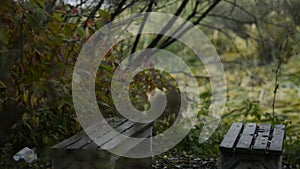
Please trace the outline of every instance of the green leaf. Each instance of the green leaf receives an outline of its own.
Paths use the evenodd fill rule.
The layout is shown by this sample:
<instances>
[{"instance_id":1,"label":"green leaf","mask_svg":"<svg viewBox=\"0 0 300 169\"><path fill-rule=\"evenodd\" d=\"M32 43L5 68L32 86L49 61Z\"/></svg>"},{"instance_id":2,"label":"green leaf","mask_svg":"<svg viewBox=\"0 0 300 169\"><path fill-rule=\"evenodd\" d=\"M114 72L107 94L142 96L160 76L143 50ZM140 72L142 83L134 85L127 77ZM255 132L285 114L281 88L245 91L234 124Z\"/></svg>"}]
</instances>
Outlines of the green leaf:
<instances>
[{"instance_id":1,"label":"green leaf","mask_svg":"<svg viewBox=\"0 0 300 169\"><path fill-rule=\"evenodd\" d=\"M113 69L113 67L109 65L105 64L102 64L99 66L109 71L112 71Z\"/></svg>"},{"instance_id":2,"label":"green leaf","mask_svg":"<svg viewBox=\"0 0 300 169\"><path fill-rule=\"evenodd\" d=\"M12 3L8 2L8 0L1 0L0 3L1 8L7 9L11 9L11 4Z\"/></svg>"},{"instance_id":3,"label":"green leaf","mask_svg":"<svg viewBox=\"0 0 300 169\"><path fill-rule=\"evenodd\" d=\"M105 21L104 23L103 19L98 19L96 22L96 26L98 29L105 25Z\"/></svg>"},{"instance_id":4,"label":"green leaf","mask_svg":"<svg viewBox=\"0 0 300 169\"><path fill-rule=\"evenodd\" d=\"M38 8L36 9L37 15L36 13L37 19L38 20L43 21L47 21L47 14L48 14L45 10Z\"/></svg>"},{"instance_id":5,"label":"green leaf","mask_svg":"<svg viewBox=\"0 0 300 169\"><path fill-rule=\"evenodd\" d=\"M29 13L26 17L26 20L29 25L33 28L37 29L41 29L43 28L39 25L38 21L31 15Z\"/></svg>"},{"instance_id":6,"label":"green leaf","mask_svg":"<svg viewBox=\"0 0 300 169\"><path fill-rule=\"evenodd\" d=\"M82 27L78 27L76 28L77 34L81 37L83 37L85 34L85 32L83 28Z\"/></svg>"},{"instance_id":7,"label":"green leaf","mask_svg":"<svg viewBox=\"0 0 300 169\"><path fill-rule=\"evenodd\" d=\"M34 7L33 3L29 2L24 2L22 5L24 9L32 12L35 11L35 7Z\"/></svg>"},{"instance_id":8,"label":"green leaf","mask_svg":"<svg viewBox=\"0 0 300 169\"><path fill-rule=\"evenodd\" d=\"M9 38L8 31L5 30L3 25L1 24L3 26L0 26L0 41L6 45L8 45L9 41Z\"/></svg>"},{"instance_id":9,"label":"green leaf","mask_svg":"<svg viewBox=\"0 0 300 169\"><path fill-rule=\"evenodd\" d=\"M43 138L43 143L48 144L50 141L49 137L45 136Z\"/></svg>"},{"instance_id":10,"label":"green leaf","mask_svg":"<svg viewBox=\"0 0 300 169\"><path fill-rule=\"evenodd\" d=\"M73 30L75 29L76 25L74 24L65 24L63 28L63 32L61 33L65 34L65 36L69 37L73 37Z\"/></svg>"},{"instance_id":11,"label":"green leaf","mask_svg":"<svg viewBox=\"0 0 300 169\"><path fill-rule=\"evenodd\" d=\"M54 14L54 18L58 20L59 21L63 21L63 19L60 14L56 13Z\"/></svg>"},{"instance_id":12,"label":"green leaf","mask_svg":"<svg viewBox=\"0 0 300 169\"><path fill-rule=\"evenodd\" d=\"M29 93L27 89L23 94L23 99L24 103L27 103L28 101L28 97Z\"/></svg>"},{"instance_id":13,"label":"green leaf","mask_svg":"<svg viewBox=\"0 0 300 169\"><path fill-rule=\"evenodd\" d=\"M1 88L5 89L6 87L5 83L2 81L0 81L0 88Z\"/></svg>"},{"instance_id":14,"label":"green leaf","mask_svg":"<svg viewBox=\"0 0 300 169\"><path fill-rule=\"evenodd\" d=\"M110 14L107 12L101 9L98 11L99 16L106 21L110 21L111 19L110 18Z\"/></svg>"}]
</instances>

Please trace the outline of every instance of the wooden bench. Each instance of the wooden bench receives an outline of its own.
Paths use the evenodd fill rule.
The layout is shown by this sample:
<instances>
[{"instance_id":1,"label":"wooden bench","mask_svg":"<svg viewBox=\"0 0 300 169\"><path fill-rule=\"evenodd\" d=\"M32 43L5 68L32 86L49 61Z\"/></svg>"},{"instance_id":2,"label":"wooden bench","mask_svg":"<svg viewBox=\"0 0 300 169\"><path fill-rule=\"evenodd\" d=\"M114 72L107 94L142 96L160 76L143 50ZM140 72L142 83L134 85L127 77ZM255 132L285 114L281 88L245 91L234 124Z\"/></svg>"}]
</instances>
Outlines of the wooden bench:
<instances>
[{"instance_id":1,"label":"wooden bench","mask_svg":"<svg viewBox=\"0 0 300 169\"><path fill-rule=\"evenodd\" d=\"M136 150L151 151L151 142L146 144L150 146L145 146L145 144L136 144L129 143L124 140L120 139L119 135L112 134L109 128L103 128L103 123L100 122L85 130L89 133L95 133L96 135L97 143L101 143L101 147L94 143L86 133L87 132L82 131L66 140L62 141L62 142L51 147L50 153L51 157L52 164L54 169L130 169L148 169L152 168L152 158L131 158L121 157L108 152L108 151L101 149L102 146L113 148L116 148L121 145L126 148L126 150L134 151ZM152 124L134 123L128 120L122 119L107 119L108 123L112 126L113 129L118 131L118 132L131 137L138 137L143 138L152 136ZM99 132L98 128L101 128L101 132Z\"/></svg>"},{"instance_id":2,"label":"wooden bench","mask_svg":"<svg viewBox=\"0 0 300 169\"><path fill-rule=\"evenodd\" d=\"M235 122L231 126L224 138L219 147L220 151L219 160L219 168L222 169L281 169L282 157L282 152L285 134L285 125L278 124L273 127L269 124L263 124L259 125L255 123L247 123L244 127L243 123Z\"/></svg>"}]
</instances>

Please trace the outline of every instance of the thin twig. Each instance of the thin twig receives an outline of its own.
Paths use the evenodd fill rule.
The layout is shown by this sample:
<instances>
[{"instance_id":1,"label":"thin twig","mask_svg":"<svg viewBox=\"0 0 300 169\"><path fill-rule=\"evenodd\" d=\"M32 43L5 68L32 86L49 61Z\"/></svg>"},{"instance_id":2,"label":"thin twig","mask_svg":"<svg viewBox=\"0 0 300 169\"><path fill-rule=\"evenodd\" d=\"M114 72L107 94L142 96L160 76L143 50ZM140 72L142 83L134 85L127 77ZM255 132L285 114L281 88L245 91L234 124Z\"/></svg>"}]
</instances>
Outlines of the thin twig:
<instances>
[{"instance_id":1,"label":"thin twig","mask_svg":"<svg viewBox=\"0 0 300 169\"><path fill-rule=\"evenodd\" d=\"M176 33L178 33L181 29L182 28L184 27L187 22L185 22L181 24L182 25L178 27L177 30L175 30L172 37L168 37L158 48L162 48L164 45L166 43L172 40ZM200 3L200 1L197 1L195 5L191 14L187 17L186 21L188 21L194 17L197 13L197 10Z\"/></svg>"},{"instance_id":2,"label":"thin twig","mask_svg":"<svg viewBox=\"0 0 300 169\"><path fill-rule=\"evenodd\" d=\"M142 32L144 28L144 26L148 17L149 14L146 14L144 17L143 21L138 31L138 33L136 37L135 41L131 50L131 54L133 54L135 52L139 42ZM152 11L152 7L154 3L154 2L155 1L151 0L149 4L146 12L150 12Z\"/></svg>"},{"instance_id":3,"label":"thin twig","mask_svg":"<svg viewBox=\"0 0 300 169\"><path fill-rule=\"evenodd\" d=\"M116 9L111 15L111 20L115 20L113 19L124 10L123 6L125 5L126 1L127 0L122 0L118 5Z\"/></svg>"},{"instance_id":4,"label":"thin twig","mask_svg":"<svg viewBox=\"0 0 300 169\"><path fill-rule=\"evenodd\" d=\"M272 109L273 111L272 116L273 124L275 121L275 108L276 96L277 90L279 87L278 81L280 66L281 66L281 62L279 60L276 70L274 70L275 72L275 80L274 87L273 96Z\"/></svg>"},{"instance_id":5,"label":"thin twig","mask_svg":"<svg viewBox=\"0 0 300 169\"><path fill-rule=\"evenodd\" d=\"M24 18L24 14L22 14L20 28L20 35L19 33L20 42L19 40L20 46L20 50L21 64L22 64L24 56L24 52L23 39L23 28Z\"/></svg>"},{"instance_id":6,"label":"thin twig","mask_svg":"<svg viewBox=\"0 0 300 169\"><path fill-rule=\"evenodd\" d=\"M148 46L147 48L151 48L155 47L158 43L163 37L163 36L168 29L173 25L177 18L176 17L172 17L161 31ZM186 6L189 0L186 0L182 1L182 2L180 6L174 14L174 16L178 16L182 13Z\"/></svg>"},{"instance_id":7,"label":"thin twig","mask_svg":"<svg viewBox=\"0 0 300 169\"><path fill-rule=\"evenodd\" d=\"M97 6L93 8L93 9L87 18L83 25L84 30L87 26L89 19L93 19L95 16L97 12L101 7L104 2L104 0L103 0L99 1L100 2L96 5Z\"/></svg>"},{"instance_id":8,"label":"thin twig","mask_svg":"<svg viewBox=\"0 0 300 169\"><path fill-rule=\"evenodd\" d=\"M83 5L89 0L83 0L85 1L80 0L82 1L80 3L75 6L75 8L82 7L82 5Z\"/></svg>"},{"instance_id":9,"label":"thin twig","mask_svg":"<svg viewBox=\"0 0 300 169\"><path fill-rule=\"evenodd\" d=\"M222 1L220 0L215 0L201 16L194 22L193 23L193 25L192 25L187 27L188 28L185 28L182 32L178 34L177 38L179 38L184 35L187 31L193 27L193 26L194 25L198 25L211 11L212 10ZM176 41L176 39L171 39L171 40L165 43L160 46L162 49L165 48L170 45Z\"/></svg>"}]
</instances>

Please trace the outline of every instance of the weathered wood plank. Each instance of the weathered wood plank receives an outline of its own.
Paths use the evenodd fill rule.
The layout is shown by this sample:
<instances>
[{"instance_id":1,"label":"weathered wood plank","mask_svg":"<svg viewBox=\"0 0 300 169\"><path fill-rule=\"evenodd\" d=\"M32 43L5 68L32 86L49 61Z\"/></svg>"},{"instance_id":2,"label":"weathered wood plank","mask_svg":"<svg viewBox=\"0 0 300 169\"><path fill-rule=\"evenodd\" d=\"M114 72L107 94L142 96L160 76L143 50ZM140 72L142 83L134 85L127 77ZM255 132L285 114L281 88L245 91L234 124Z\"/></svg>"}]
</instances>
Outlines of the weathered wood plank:
<instances>
[{"instance_id":1,"label":"weathered wood plank","mask_svg":"<svg viewBox=\"0 0 300 169\"><path fill-rule=\"evenodd\" d=\"M285 137L285 125L275 125L273 133L273 136L271 140L269 151L271 153L277 154L277 153L281 154L282 152L284 139Z\"/></svg>"},{"instance_id":2,"label":"weathered wood plank","mask_svg":"<svg viewBox=\"0 0 300 169\"><path fill-rule=\"evenodd\" d=\"M253 135L255 133L257 126L257 124L255 123L247 123L244 128L243 133L242 131L242 135Z\"/></svg>"},{"instance_id":3,"label":"weathered wood plank","mask_svg":"<svg viewBox=\"0 0 300 169\"><path fill-rule=\"evenodd\" d=\"M51 149L61 149L66 147L74 143L79 140L83 137L85 136L85 131L80 131L80 132L75 135L74 135L67 139L51 147ZM88 128L87 131L90 132L95 129L99 127L101 127L102 123L103 122L100 122L95 125ZM108 119L108 122L112 122L114 120L112 119Z\"/></svg>"},{"instance_id":4,"label":"weathered wood plank","mask_svg":"<svg viewBox=\"0 0 300 169\"><path fill-rule=\"evenodd\" d=\"M257 136L255 140L255 142L253 146L253 150L258 151L262 151L260 152L266 153L267 151L267 147L269 139L271 129L271 125L269 124L261 124L258 129L257 132Z\"/></svg>"},{"instance_id":5,"label":"weathered wood plank","mask_svg":"<svg viewBox=\"0 0 300 169\"><path fill-rule=\"evenodd\" d=\"M236 146L236 150L240 151L244 151L249 150L250 146L251 146L252 142L256 129L257 126L256 123L247 123L238 142Z\"/></svg>"},{"instance_id":6,"label":"weathered wood plank","mask_svg":"<svg viewBox=\"0 0 300 169\"><path fill-rule=\"evenodd\" d=\"M224 138L219 147L219 148L223 150L228 149L226 150L232 149L233 149L233 148L240 133L243 127L243 124L239 122L236 122L232 123L232 124L230 128L224 137Z\"/></svg>"},{"instance_id":7,"label":"weathered wood plank","mask_svg":"<svg viewBox=\"0 0 300 169\"><path fill-rule=\"evenodd\" d=\"M285 129L285 125L275 125L274 129L272 129L272 125L268 124L262 124L257 127L255 123L248 123L240 135L239 139L234 152L221 149L219 159L220 169L251 168L255 168L282 169L282 152L284 139Z\"/></svg>"},{"instance_id":8,"label":"weathered wood plank","mask_svg":"<svg viewBox=\"0 0 300 169\"><path fill-rule=\"evenodd\" d=\"M152 134L152 124L136 123L124 119L120 120L113 120L108 123L112 126L105 128L103 126L103 122L99 124L93 126L87 130L88 134L94 138L92 141L84 131L83 131L62 142L57 145L53 146L51 151L52 157L52 161L54 168L61 169L61 168L70 169L81 168L110 169L118 167L118 169L136 168L151 169L152 157L138 159L122 158L121 163L116 162L116 160L121 158L120 157L113 155L107 151L104 151L96 144L93 142L95 141L100 145L106 144L111 146L113 148L125 147L125 153L131 150L139 150L151 151L151 141L143 142L146 144L139 144L142 142L134 143L128 143L126 139L122 139L121 134L133 137L141 138L150 137ZM101 131L98 130L101 126ZM124 144L119 146L118 144Z\"/></svg>"},{"instance_id":9,"label":"weathered wood plank","mask_svg":"<svg viewBox=\"0 0 300 169\"><path fill-rule=\"evenodd\" d=\"M70 144L65 148L68 149L78 149L86 145L87 145L92 142L90 138L90 137L89 136L92 136L95 138L96 137L100 137L105 134L109 132L110 128L108 127L104 128L102 122L100 125L98 124L87 130L87 131L89 134L90 135L88 136L85 132L81 135L83 136L76 141L71 144ZM125 120L115 120L117 121L112 120L108 122L112 125L113 128L117 128L121 126L124 122L125 124ZM101 128L101 131L98 129Z\"/></svg>"},{"instance_id":10,"label":"weathered wood plank","mask_svg":"<svg viewBox=\"0 0 300 169\"><path fill-rule=\"evenodd\" d=\"M94 140L91 140L96 143L90 144L85 145L81 148L86 149L96 148L100 147L97 145L102 145L107 142L109 141L118 135L122 133L132 127L135 123L127 120L123 123L115 128L113 129L119 132L121 133L119 133L114 132L116 131L110 131L106 133L104 134L106 135L95 135L93 136Z\"/></svg>"},{"instance_id":11,"label":"weathered wood plank","mask_svg":"<svg viewBox=\"0 0 300 169\"><path fill-rule=\"evenodd\" d=\"M237 151L238 150L243 150L241 151L245 150L249 150L252 143L253 137L254 136L248 135L242 135L239 140L236 146Z\"/></svg>"},{"instance_id":12,"label":"weathered wood plank","mask_svg":"<svg viewBox=\"0 0 300 169\"><path fill-rule=\"evenodd\" d=\"M78 149L85 145L87 145L90 139L84 132L84 137L81 138L77 141L66 147L66 149Z\"/></svg>"},{"instance_id":13,"label":"weathered wood plank","mask_svg":"<svg viewBox=\"0 0 300 169\"><path fill-rule=\"evenodd\" d=\"M105 149L118 149L117 146L120 145L119 147L123 149L124 148L126 149L122 150L122 152L126 152L128 151L140 143L141 142L129 142L125 140L127 140L125 136L124 138L124 134L126 136L135 136L139 135L140 137L144 137L151 136L152 133L146 133L143 135L139 134L142 133L146 130L146 129L150 127L150 124L140 123L142 124L136 124L132 127L127 130L121 134L115 137L111 140L103 145L102 147ZM128 144L127 146L123 146L126 144Z\"/></svg>"}]
</instances>

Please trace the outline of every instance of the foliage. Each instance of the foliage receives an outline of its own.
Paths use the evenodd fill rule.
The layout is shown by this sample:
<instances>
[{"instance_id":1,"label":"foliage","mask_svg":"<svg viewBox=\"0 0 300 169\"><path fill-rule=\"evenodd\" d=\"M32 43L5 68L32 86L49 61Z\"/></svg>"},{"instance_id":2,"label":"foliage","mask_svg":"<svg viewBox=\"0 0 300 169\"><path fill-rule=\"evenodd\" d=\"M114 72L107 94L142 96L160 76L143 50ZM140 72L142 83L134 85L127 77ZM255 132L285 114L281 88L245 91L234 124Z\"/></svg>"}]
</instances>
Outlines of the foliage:
<instances>
[{"instance_id":1,"label":"foliage","mask_svg":"<svg viewBox=\"0 0 300 169\"><path fill-rule=\"evenodd\" d=\"M299 122L297 114L300 110L299 105L299 73L298 66L299 60L295 56L299 49L299 19L297 11L299 4L297 0L292 0L284 2L278 0L278 4L267 1L240 1L236 4L231 1L222 1L221 5L208 15L213 1L190 1L186 4L181 1L113 1L107 4L107 8L102 7L105 1L91 2L90 6L63 4L58 4L49 8L49 2L41 0L20 1L0 0L0 143L0 168L49 168L49 160L44 149L65 139L80 130L80 126L76 118L71 99L71 85L73 66L82 46L95 31L111 20L128 13L148 11L159 11L177 14L198 25L207 33L220 54L225 67L228 85L227 108L222 117L222 121L218 128L207 142L200 144L198 142L200 132L203 126L203 115L209 114L210 96L210 86L204 66L196 62L191 51L178 42L167 45L170 39L164 36L160 41L155 41L156 35L145 35L126 40L115 46L105 58L98 69L96 82L96 95L99 107L106 117L117 116L110 92L110 84L114 71L122 59L135 50L158 46L170 51L184 56L183 60L198 74L198 82L203 90L199 97L203 101L199 113L199 121L184 140L170 151L157 158L165 156L208 157L218 157L218 145L232 122L236 121L266 123L272 123L271 102L270 96L273 91L273 81L272 70L274 66L272 61L277 60L283 63L282 75L279 79L279 89L277 97L275 123L287 124L287 135L285 145L285 163L299 163ZM150 69L139 73L130 84L130 99L137 109L142 110L149 108L149 99L155 88L164 91L167 95L172 92L179 93L178 86L172 77L168 73ZM37 147L39 159L37 163L29 165L22 162L17 163L11 160L12 155L25 146ZM159 133L170 126L176 115L174 106L170 105L164 113L173 117L166 116L155 122L155 132ZM136 47L131 42L135 40L139 42ZM263 67L253 67L253 65L263 65ZM254 63L249 64L253 59Z\"/></svg>"},{"instance_id":2,"label":"foliage","mask_svg":"<svg viewBox=\"0 0 300 169\"><path fill-rule=\"evenodd\" d=\"M86 40L85 33L81 29L78 24L63 22L62 17L63 14L69 12L68 6L59 6L51 16L45 11L43 3L39 1L33 2L10 2L3 0L0 9L0 19L1 25L0 34L1 54L0 52L1 70L1 97L0 101L1 117L10 123L2 128L5 128L10 132L6 135L2 135L1 142L7 142L12 145L6 152L11 154L6 157L7 154L1 154L1 159L11 158L13 153L26 146L37 147L39 152L43 154L45 148L73 134L80 129L72 105L70 87L71 74L73 61L80 49L80 45ZM7 109L11 106L15 107L18 111ZM12 114L17 114L11 118ZM31 166L39 168L38 166Z\"/></svg>"}]
</instances>

